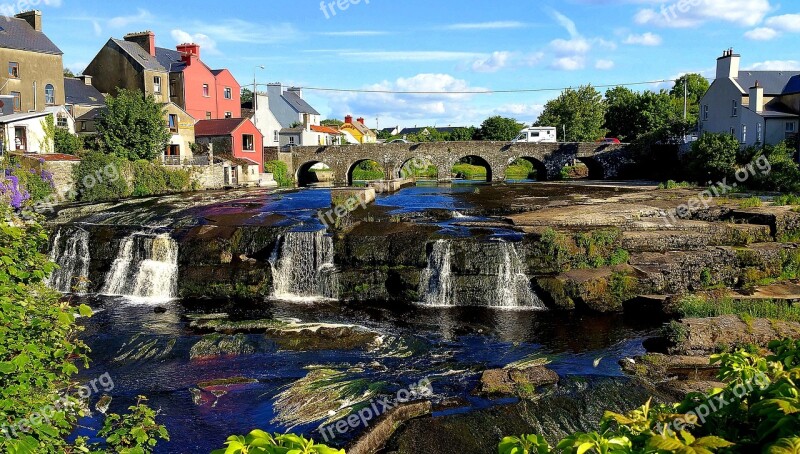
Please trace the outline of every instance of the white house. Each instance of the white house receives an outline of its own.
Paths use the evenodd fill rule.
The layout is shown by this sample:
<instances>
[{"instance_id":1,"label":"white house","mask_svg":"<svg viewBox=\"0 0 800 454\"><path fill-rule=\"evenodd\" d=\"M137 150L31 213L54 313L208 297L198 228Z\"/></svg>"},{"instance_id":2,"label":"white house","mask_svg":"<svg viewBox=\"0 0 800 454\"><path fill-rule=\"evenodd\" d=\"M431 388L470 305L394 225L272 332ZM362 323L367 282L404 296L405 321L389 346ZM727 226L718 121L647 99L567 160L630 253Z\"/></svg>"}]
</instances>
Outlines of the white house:
<instances>
[{"instance_id":1,"label":"white house","mask_svg":"<svg viewBox=\"0 0 800 454\"><path fill-rule=\"evenodd\" d=\"M757 144L774 144L796 137L800 123L800 71L749 71L740 69L741 57L731 49L726 51L717 60L716 78L701 100L700 125L700 132L729 133L738 138L743 145L750 146Z\"/></svg>"},{"instance_id":2,"label":"white house","mask_svg":"<svg viewBox=\"0 0 800 454\"><path fill-rule=\"evenodd\" d=\"M24 153L54 153L54 137L48 137L45 130L46 118L51 115L55 126L66 129L72 134L75 130L75 122L64 106L57 106L47 107L43 112L27 112L13 113L7 108L13 106L13 98L9 96L0 96L0 136L0 150Z\"/></svg>"},{"instance_id":3,"label":"white house","mask_svg":"<svg viewBox=\"0 0 800 454\"><path fill-rule=\"evenodd\" d=\"M296 88L284 89L283 85L279 83L268 84L267 93L256 93L253 109L253 122L264 136L264 147L280 147L290 145L303 145L308 146L330 144L331 139L328 133L314 130L320 126L321 118L319 113L302 98L302 89Z\"/></svg>"}]
</instances>

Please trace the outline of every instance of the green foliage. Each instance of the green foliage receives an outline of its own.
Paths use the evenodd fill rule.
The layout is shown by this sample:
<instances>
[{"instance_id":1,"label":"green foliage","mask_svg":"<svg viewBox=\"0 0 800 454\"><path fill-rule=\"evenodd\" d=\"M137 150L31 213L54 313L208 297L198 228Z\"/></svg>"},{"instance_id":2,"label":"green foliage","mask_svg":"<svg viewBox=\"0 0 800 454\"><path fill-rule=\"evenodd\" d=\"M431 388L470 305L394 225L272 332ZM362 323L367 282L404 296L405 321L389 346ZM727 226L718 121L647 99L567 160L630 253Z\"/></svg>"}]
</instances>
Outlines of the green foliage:
<instances>
[{"instance_id":1,"label":"green foliage","mask_svg":"<svg viewBox=\"0 0 800 454\"><path fill-rule=\"evenodd\" d=\"M625 87L615 87L607 91L605 97L605 103L607 107L607 112L605 118L605 128L609 129L608 136L618 138L624 142L633 142L648 134L667 128L678 118L678 114L673 103L673 98L665 91L655 93L651 91L636 92Z\"/></svg>"},{"instance_id":2,"label":"green foliage","mask_svg":"<svg viewBox=\"0 0 800 454\"><path fill-rule=\"evenodd\" d=\"M525 126L515 119L498 116L494 116L484 120L476 134L479 140L492 141L510 141L514 139Z\"/></svg>"},{"instance_id":3,"label":"green foliage","mask_svg":"<svg viewBox=\"0 0 800 454\"><path fill-rule=\"evenodd\" d=\"M73 168L73 172L77 188L76 198L81 201L96 201L115 200L128 197L133 193L123 174L127 171L128 163L126 159L99 151L88 151L81 158L81 163Z\"/></svg>"},{"instance_id":4,"label":"green foliage","mask_svg":"<svg viewBox=\"0 0 800 454\"><path fill-rule=\"evenodd\" d=\"M343 125L344 123L343 121L336 119L325 119L327 120L323 120L319 123L323 126L334 127L338 127Z\"/></svg>"},{"instance_id":5,"label":"green foliage","mask_svg":"<svg viewBox=\"0 0 800 454\"><path fill-rule=\"evenodd\" d=\"M778 206L796 206L800 205L800 195L794 194L786 194L775 197L773 200L773 205Z\"/></svg>"},{"instance_id":6,"label":"green foliage","mask_svg":"<svg viewBox=\"0 0 800 454\"><path fill-rule=\"evenodd\" d=\"M685 86L688 92L688 111L687 122L692 125L696 125L699 119L700 107L700 101L707 91L710 86L708 79L701 75L696 73L689 73L678 78L669 93L677 102L678 108L682 115Z\"/></svg>"},{"instance_id":7,"label":"green foliage","mask_svg":"<svg viewBox=\"0 0 800 454\"><path fill-rule=\"evenodd\" d=\"M138 160L130 164L133 174L133 196L144 196L164 193L166 190L166 177L165 172L148 161L144 160Z\"/></svg>"},{"instance_id":8,"label":"green foliage","mask_svg":"<svg viewBox=\"0 0 800 454\"><path fill-rule=\"evenodd\" d=\"M129 412L125 415L111 414L106 417L102 429L98 432L98 436L104 437L106 442L106 451L116 453L147 454L151 453L159 440L169 441L169 436L165 426L156 423L157 412L143 403L148 400L143 396L139 396L137 404L128 408Z\"/></svg>"},{"instance_id":9,"label":"green foliage","mask_svg":"<svg viewBox=\"0 0 800 454\"><path fill-rule=\"evenodd\" d=\"M680 403L669 405L653 405L650 401L636 410L623 414L606 411L597 432L573 434L560 441L556 447L561 453L623 454L644 453L649 454L688 453L707 454L716 453L747 454L755 452L776 453L795 453L800 444L797 434L800 433L800 340L773 341L768 345L772 353L765 358L742 350L712 356L711 363L720 366L719 380L725 383L725 387L704 393L691 393ZM498 447L499 453L556 453L541 437L524 436L519 438L504 438Z\"/></svg>"},{"instance_id":10,"label":"green foliage","mask_svg":"<svg viewBox=\"0 0 800 454\"><path fill-rule=\"evenodd\" d=\"M23 166L16 157L11 156L7 161L7 167L6 171L18 178L20 188L28 193L29 197L27 204L34 204L45 199L55 191L52 174L44 170L38 170L35 168ZM0 171L4 170L0 167Z\"/></svg>"},{"instance_id":11,"label":"green foliage","mask_svg":"<svg viewBox=\"0 0 800 454\"><path fill-rule=\"evenodd\" d=\"M466 128L457 128L453 130L449 133L449 141L469 141L473 140L477 132L476 128L472 127L468 127Z\"/></svg>"},{"instance_id":12,"label":"green foliage","mask_svg":"<svg viewBox=\"0 0 800 454\"><path fill-rule=\"evenodd\" d=\"M598 268L606 266L615 266L627 263L629 259L629 252L619 247L621 240L621 231L615 228L601 229L586 233L577 233L570 235L548 228L543 233L537 247L540 251L539 257L547 261L555 272L563 272L577 268Z\"/></svg>"},{"instance_id":13,"label":"green foliage","mask_svg":"<svg viewBox=\"0 0 800 454\"><path fill-rule=\"evenodd\" d=\"M709 181L716 182L732 175L735 170L737 153L740 148L740 144L737 138L729 134L706 133L702 135L698 141L694 142L691 152L687 155L689 168L697 182L705 182Z\"/></svg>"},{"instance_id":14,"label":"green foliage","mask_svg":"<svg viewBox=\"0 0 800 454\"><path fill-rule=\"evenodd\" d=\"M785 301L775 300L735 300L731 298L714 298L698 295L688 295L681 298L678 302L676 308L680 316L688 318L707 318L728 315L734 315L746 318L761 318L800 322L800 308Z\"/></svg>"},{"instance_id":15,"label":"green foliage","mask_svg":"<svg viewBox=\"0 0 800 454\"><path fill-rule=\"evenodd\" d=\"M83 146L83 142L79 136L70 133L67 129L62 128L55 128L54 139L55 153L67 154L72 155L77 155L81 150Z\"/></svg>"},{"instance_id":16,"label":"green foliage","mask_svg":"<svg viewBox=\"0 0 800 454\"><path fill-rule=\"evenodd\" d=\"M128 160L133 161L142 159L151 161L164 153L170 138L170 134L165 125L165 114L163 106L156 101L152 96L145 96L140 92L121 89L116 96L110 96L106 98L107 110L101 115L97 124L99 142L103 150L109 153Z\"/></svg>"},{"instance_id":17,"label":"green foliage","mask_svg":"<svg viewBox=\"0 0 800 454\"><path fill-rule=\"evenodd\" d=\"M513 180L536 179L537 175L533 163L525 159L520 158L511 163L506 170L506 179Z\"/></svg>"},{"instance_id":18,"label":"green foliage","mask_svg":"<svg viewBox=\"0 0 800 454\"><path fill-rule=\"evenodd\" d=\"M789 144L784 142L774 146L769 145L757 152L757 157L760 153L769 162L770 170L767 174L757 174L753 181L748 181L748 185L757 189L785 192L800 192L800 168L794 157L795 151Z\"/></svg>"},{"instance_id":19,"label":"green foliage","mask_svg":"<svg viewBox=\"0 0 800 454\"><path fill-rule=\"evenodd\" d=\"M320 444L315 444L313 440L308 440L300 436L292 434L282 435L278 434L272 435L260 430L255 430L246 436L239 436L235 435L228 438L225 444L226 448L215 450L211 454L345 454L344 450L336 449Z\"/></svg>"},{"instance_id":20,"label":"green foliage","mask_svg":"<svg viewBox=\"0 0 800 454\"><path fill-rule=\"evenodd\" d=\"M743 209L750 208L758 207L762 206L762 200L758 197L752 197L744 199L739 201L739 207Z\"/></svg>"},{"instance_id":21,"label":"green foliage","mask_svg":"<svg viewBox=\"0 0 800 454\"><path fill-rule=\"evenodd\" d=\"M292 186L294 183L292 178L289 174L287 165L281 161L274 160L276 161L269 161L265 163L265 172L273 174L275 180L281 187L285 187Z\"/></svg>"},{"instance_id":22,"label":"green foliage","mask_svg":"<svg viewBox=\"0 0 800 454\"><path fill-rule=\"evenodd\" d=\"M353 171L352 178L355 181L360 181L383 180L385 176L383 168L376 161L366 160L368 161L363 161L356 165Z\"/></svg>"},{"instance_id":23,"label":"green foliage","mask_svg":"<svg viewBox=\"0 0 800 454\"><path fill-rule=\"evenodd\" d=\"M53 115L47 115L40 123L44 134L42 138L39 143L40 148L43 153L49 153L53 152L53 145L57 128L55 124L55 120Z\"/></svg>"},{"instance_id":24,"label":"green foliage","mask_svg":"<svg viewBox=\"0 0 800 454\"><path fill-rule=\"evenodd\" d=\"M687 182L677 182L673 180L668 180L667 182L659 184L658 189L662 190L679 189L684 188L688 188L692 187L692 184Z\"/></svg>"},{"instance_id":25,"label":"green foliage","mask_svg":"<svg viewBox=\"0 0 800 454\"><path fill-rule=\"evenodd\" d=\"M566 137L562 138L563 141L578 142L593 142L598 139L605 137L607 131L603 126L605 121L606 105L603 101L601 93L591 86L582 86L576 90L570 89L565 90L559 97L546 103L544 110L534 126L556 127L560 131L566 126Z\"/></svg>"},{"instance_id":26,"label":"green foliage","mask_svg":"<svg viewBox=\"0 0 800 454\"><path fill-rule=\"evenodd\" d=\"M240 95L241 99L241 103L250 103L254 101L254 97L253 92L251 89L247 88L242 88L241 91Z\"/></svg>"},{"instance_id":27,"label":"green foliage","mask_svg":"<svg viewBox=\"0 0 800 454\"><path fill-rule=\"evenodd\" d=\"M461 162L453 165L452 173L458 178L466 180L479 181L486 181L487 177L487 170L484 166L473 165L465 162Z\"/></svg>"}]
</instances>

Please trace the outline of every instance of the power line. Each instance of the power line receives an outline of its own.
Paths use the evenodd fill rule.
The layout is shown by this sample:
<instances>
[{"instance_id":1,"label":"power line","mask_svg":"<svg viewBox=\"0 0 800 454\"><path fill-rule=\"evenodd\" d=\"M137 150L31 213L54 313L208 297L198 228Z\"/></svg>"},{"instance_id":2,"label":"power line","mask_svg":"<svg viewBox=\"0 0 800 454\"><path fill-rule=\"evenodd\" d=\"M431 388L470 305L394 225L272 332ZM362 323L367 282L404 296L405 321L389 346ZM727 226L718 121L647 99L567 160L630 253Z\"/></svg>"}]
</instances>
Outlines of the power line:
<instances>
[{"instance_id":1,"label":"power line","mask_svg":"<svg viewBox=\"0 0 800 454\"><path fill-rule=\"evenodd\" d=\"M502 94L517 93L560 92L569 89L574 89L578 87L552 88L524 89L476 90L450 91L414 91L366 89L348 89L315 87L301 87L302 90L311 91L349 93L395 94L420 95L479 95ZM675 82L679 79L664 79L651 81L614 84L591 85L596 88L608 88L658 84L660 83Z\"/></svg>"}]
</instances>

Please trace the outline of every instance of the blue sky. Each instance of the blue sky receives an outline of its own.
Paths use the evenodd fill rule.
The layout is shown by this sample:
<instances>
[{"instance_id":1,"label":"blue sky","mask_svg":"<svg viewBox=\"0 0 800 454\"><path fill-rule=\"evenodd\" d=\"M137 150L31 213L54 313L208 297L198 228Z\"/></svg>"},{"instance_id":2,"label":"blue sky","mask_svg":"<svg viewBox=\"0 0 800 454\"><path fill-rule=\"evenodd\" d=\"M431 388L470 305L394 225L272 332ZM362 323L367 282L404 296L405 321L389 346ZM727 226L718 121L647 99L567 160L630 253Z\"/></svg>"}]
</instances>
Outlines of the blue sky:
<instances>
[{"instance_id":1,"label":"blue sky","mask_svg":"<svg viewBox=\"0 0 800 454\"><path fill-rule=\"evenodd\" d=\"M147 29L155 31L158 46L173 48L177 43L192 40L202 45L202 59L212 67L229 67L243 85L251 83L255 71L260 83L275 82L313 87L431 91L557 88L591 83L597 85L669 79L686 72L700 72L712 76L716 58L731 46L742 55L743 68L800 70L800 6L797 1L755 0L521 0L487 1L465 0L341 0L344 10L335 5L323 8L318 0L206 1L176 2L96 0L24 0L41 3L45 31L65 53L64 64L76 72L83 69L109 37ZM534 121L546 101L558 94L553 92L482 95L412 95L335 93L306 90L304 96L326 117L363 116L373 128L378 117L381 127L393 126L478 124L489 115L510 115L526 123Z\"/></svg>"}]
</instances>

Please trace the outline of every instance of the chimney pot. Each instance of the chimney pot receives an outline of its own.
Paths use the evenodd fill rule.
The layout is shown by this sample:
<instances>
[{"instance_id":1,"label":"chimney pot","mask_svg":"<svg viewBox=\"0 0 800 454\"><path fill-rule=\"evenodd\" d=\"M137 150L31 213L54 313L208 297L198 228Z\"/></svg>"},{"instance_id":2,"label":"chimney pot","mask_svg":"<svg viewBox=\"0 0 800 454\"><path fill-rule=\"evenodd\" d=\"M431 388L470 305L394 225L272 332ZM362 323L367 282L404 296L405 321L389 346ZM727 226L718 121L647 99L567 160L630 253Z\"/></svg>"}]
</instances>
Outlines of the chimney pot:
<instances>
[{"instance_id":1,"label":"chimney pot","mask_svg":"<svg viewBox=\"0 0 800 454\"><path fill-rule=\"evenodd\" d=\"M126 41L136 43L152 56L155 57L156 53L155 36L154 32L147 30L143 32L131 33L127 34L122 38Z\"/></svg>"},{"instance_id":2,"label":"chimney pot","mask_svg":"<svg viewBox=\"0 0 800 454\"><path fill-rule=\"evenodd\" d=\"M35 31L42 32L42 12L38 10L32 10L19 13L15 17L26 21Z\"/></svg>"},{"instance_id":3,"label":"chimney pot","mask_svg":"<svg viewBox=\"0 0 800 454\"><path fill-rule=\"evenodd\" d=\"M351 115L347 115L345 118L345 123L348 124L352 124L353 122L353 117Z\"/></svg>"},{"instance_id":4,"label":"chimney pot","mask_svg":"<svg viewBox=\"0 0 800 454\"><path fill-rule=\"evenodd\" d=\"M365 121L363 117L360 117L356 120L363 125L365 125Z\"/></svg>"}]
</instances>

